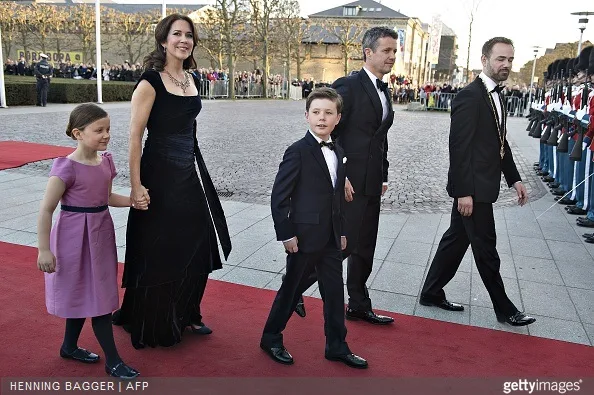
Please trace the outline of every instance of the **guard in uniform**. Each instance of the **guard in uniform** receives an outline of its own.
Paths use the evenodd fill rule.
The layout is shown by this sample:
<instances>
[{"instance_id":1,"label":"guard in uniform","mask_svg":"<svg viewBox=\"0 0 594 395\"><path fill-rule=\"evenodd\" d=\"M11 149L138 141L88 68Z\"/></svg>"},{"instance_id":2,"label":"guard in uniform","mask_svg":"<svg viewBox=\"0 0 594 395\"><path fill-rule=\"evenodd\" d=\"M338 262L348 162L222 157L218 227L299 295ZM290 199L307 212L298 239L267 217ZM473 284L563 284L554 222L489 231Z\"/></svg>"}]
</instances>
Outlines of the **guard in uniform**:
<instances>
[{"instance_id":1,"label":"guard in uniform","mask_svg":"<svg viewBox=\"0 0 594 395\"><path fill-rule=\"evenodd\" d=\"M40 55L41 59L36 65L34 70L34 74L36 78L37 98L37 106L41 106L45 107L47 104L47 96L48 94L50 81L53 74L53 70L52 66L48 62L48 55L42 53Z\"/></svg>"}]
</instances>

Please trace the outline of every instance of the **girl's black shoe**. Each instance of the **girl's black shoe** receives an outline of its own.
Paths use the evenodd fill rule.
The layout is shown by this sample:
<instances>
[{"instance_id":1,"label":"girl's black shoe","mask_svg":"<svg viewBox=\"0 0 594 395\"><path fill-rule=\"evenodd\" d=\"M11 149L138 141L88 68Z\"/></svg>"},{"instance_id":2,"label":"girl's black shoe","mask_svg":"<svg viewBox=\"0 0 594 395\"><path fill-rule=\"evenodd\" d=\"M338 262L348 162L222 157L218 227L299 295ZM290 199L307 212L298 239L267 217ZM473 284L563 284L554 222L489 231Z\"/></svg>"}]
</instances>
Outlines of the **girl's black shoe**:
<instances>
[{"instance_id":1,"label":"girl's black shoe","mask_svg":"<svg viewBox=\"0 0 594 395\"><path fill-rule=\"evenodd\" d=\"M112 377L129 380L133 379L139 376L139 372L125 364L122 360L121 362L110 368L106 363L105 370L108 375Z\"/></svg>"},{"instance_id":2,"label":"girl's black shoe","mask_svg":"<svg viewBox=\"0 0 594 395\"><path fill-rule=\"evenodd\" d=\"M78 348L70 353L66 352L64 349L60 348L60 356L65 359L72 359L80 362L87 363L95 363L99 361L100 357L96 354L82 348Z\"/></svg>"}]
</instances>

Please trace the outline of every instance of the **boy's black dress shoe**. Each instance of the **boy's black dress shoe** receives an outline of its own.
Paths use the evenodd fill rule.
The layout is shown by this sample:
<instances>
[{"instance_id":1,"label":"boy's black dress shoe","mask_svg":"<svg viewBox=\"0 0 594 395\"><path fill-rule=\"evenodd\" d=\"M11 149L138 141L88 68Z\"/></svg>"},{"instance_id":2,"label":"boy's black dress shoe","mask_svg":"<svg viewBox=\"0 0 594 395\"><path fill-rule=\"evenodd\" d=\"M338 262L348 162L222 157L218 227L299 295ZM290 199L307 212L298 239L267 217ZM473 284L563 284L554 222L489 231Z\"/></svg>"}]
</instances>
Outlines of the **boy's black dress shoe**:
<instances>
[{"instance_id":1,"label":"boy's black dress shoe","mask_svg":"<svg viewBox=\"0 0 594 395\"><path fill-rule=\"evenodd\" d=\"M498 322L506 322L513 326L523 326L531 324L537 320L535 318L528 316L523 313L519 311L512 316L506 317L498 313L496 314Z\"/></svg>"},{"instance_id":2,"label":"boy's black dress shoe","mask_svg":"<svg viewBox=\"0 0 594 395\"><path fill-rule=\"evenodd\" d=\"M368 362L364 359L352 353L340 356L330 356L326 355L325 358L331 361L338 361L342 362L351 367L360 369L364 369L368 368Z\"/></svg>"},{"instance_id":3,"label":"boy's black dress shoe","mask_svg":"<svg viewBox=\"0 0 594 395\"><path fill-rule=\"evenodd\" d=\"M109 367L106 363L105 370L108 375L112 377L116 377L117 378L130 380L135 378L139 376L139 372L127 365L122 361L121 361L113 367Z\"/></svg>"},{"instance_id":4,"label":"boy's black dress shoe","mask_svg":"<svg viewBox=\"0 0 594 395\"><path fill-rule=\"evenodd\" d=\"M424 306L433 306L438 307L445 310L452 311L462 311L464 310L464 306L460 304L451 302L446 299L444 299L441 301L436 303L426 298L421 297L419 301L420 304Z\"/></svg>"},{"instance_id":5,"label":"boy's black dress shoe","mask_svg":"<svg viewBox=\"0 0 594 395\"><path fill-rule=\"evenodd\" d=\"M96 354L82 348L78 348L72 352L68 353L61 348L60 349L60 357L67 359L72 359L80 362L87 363L97 363L100 359L99 355Z\"/></svg>"},{"instance_id":6,"label":"boy's black dress shoe","mask_svg":"<svg viewBox=\"0 0 594 395\"><path fill-rule=\"evenodd\" d=\"M391 317L379 315L375 314L372 310L365 311L365 312L353 310L347 307L345 315L345 318L349 320L358 320L360 319L376 325L384 325L389 324L394 322L394 319Z\"/></svg>"},{"instance_id":7,"label":"boy's black dress shoe","mask_svg":"<svg viewBox=\"0 0 594 395\"><path fill-rule=\"evenodd\" d=\"M260 344L260 348L263 350L275 361L282 364L289 365L293 364L294 362L292 355L288 352L284 346L278 347L268 347L261 343Z\"/></svg>"}]
</instances>

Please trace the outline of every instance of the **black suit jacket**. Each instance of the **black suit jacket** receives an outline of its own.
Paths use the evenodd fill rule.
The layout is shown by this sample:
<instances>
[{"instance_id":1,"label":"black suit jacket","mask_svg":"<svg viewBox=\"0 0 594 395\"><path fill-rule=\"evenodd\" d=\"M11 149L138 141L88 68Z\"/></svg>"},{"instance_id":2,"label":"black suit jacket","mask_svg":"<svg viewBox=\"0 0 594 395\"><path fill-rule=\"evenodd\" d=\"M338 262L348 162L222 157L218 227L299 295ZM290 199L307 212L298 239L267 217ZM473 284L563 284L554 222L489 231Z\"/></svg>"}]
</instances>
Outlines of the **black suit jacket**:
<instances>
[{"instance_id":1,"label":"black suit jacket","mask_svg":"<svg viewBox=\"0 0 594 395\"><path fill-rule=\"evenodd\" d=\"M340 249L340 238L345 225L342 210L344 199L345 167L343 163L344 151L336 144L335 151L337 158L337 176L336 187L332 186L331 177L321 147L311 133L307 132L306 136L293 144L286 150L274 183L271 198L271 210L278 241L288 240L297 235L299 250L305 253L318 251L326 246L332 236L337 246Z\"/></svg>"},{"instance_id":2,"label":"black suit jacket","mask_svg":"<svg viewBox=\"0 0 594 395\"><path fill-rule=\"evenodd\" d=\"M387 133L393 122L394 114L389 96L388 98L389 110L386 119L382 122L382 108L380 99L376 89L375 81L372 82L366 72L363 69L356 74L338 79L331 85L342 97L344 104L341 120L333 132L333 137L343 148L348 159L347 168L347 176L356 193L372 196L380 196L382 191L382 184L387 181L389 163L387 159L388 144Z\"/></svg>"},{"instance_id":3,"label":"black suit jacket","mask_svg":"<svg viewBox=\"0 0 594 395\"><path fill-rule=\"evenodd\" d=\"M492 203L496 201L499 195L501 176L502 171L510 187L521 179L518 172L507 139L504 143L505 154L503 160L500 157L500 141L494 113L488 97L489 93L478 76L473 82L459 92L452 102L449 144L450 160L447 189L450 196L456 198L470 196L477 202ZM505 117L505 105L502 109Z\"/></svg>"}]
</instances>

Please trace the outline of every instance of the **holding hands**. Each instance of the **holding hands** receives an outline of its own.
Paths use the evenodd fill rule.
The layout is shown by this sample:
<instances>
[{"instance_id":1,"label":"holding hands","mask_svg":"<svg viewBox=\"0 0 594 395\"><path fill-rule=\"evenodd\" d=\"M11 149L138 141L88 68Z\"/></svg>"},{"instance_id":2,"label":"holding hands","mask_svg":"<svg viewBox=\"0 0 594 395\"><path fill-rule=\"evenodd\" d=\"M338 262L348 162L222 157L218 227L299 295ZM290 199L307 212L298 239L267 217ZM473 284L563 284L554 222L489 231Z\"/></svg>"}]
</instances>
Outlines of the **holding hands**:
<instances>
[{"instance_id":1,"label":"holding hands","mask_svg":"<svg viewBox=\"0 0 594 395\"><path fill-rule=\"evenodd\" d=\"M148 210L148 206L150 203L150 197L148 191L144 186L141 185L137 188L132 188L130 197L131 201L131 206L136 209L141 210Z\"/></svg>"}]
</instances>

